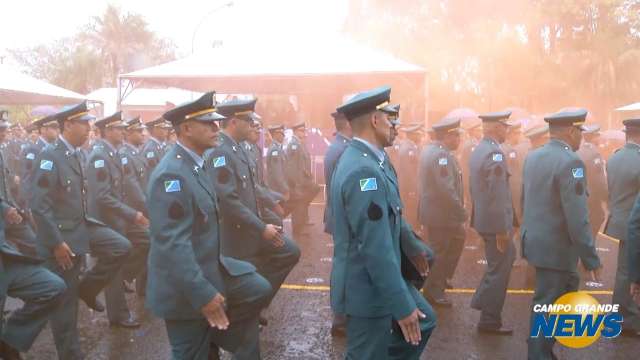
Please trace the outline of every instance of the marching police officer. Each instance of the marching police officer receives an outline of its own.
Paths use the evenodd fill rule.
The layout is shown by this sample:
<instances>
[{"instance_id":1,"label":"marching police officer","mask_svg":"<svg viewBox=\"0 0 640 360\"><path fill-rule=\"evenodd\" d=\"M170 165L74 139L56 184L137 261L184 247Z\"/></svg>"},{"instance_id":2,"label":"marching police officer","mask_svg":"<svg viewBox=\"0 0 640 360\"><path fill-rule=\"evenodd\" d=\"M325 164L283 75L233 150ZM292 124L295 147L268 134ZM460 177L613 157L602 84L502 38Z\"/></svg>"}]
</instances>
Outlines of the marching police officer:
<instances>
[{"instance_id":1,"label":"marching police officer","mask_svg":"<svg viewBox=\"0 0 640 360\"><path fill-rule=\"evenodd\" d=\"M331 187L331 180L338 161L344 151L347 147L351 140L352 132L349 122L343 114L336 111L331 114L334 120L336 131L335 138L326 151L324 161L325 197L326 201L323 220L325 233L332 234L334 220L331 211L330 201ZM334 314L332 321L331 334L337 336L343 336L346 331L346 317L342 314Z\"/></svg>"},{"instance_id":2,"label":"marching police officer","mask_svg":"<svg viewBox=\"0 0 640 360\"><path fill-rule=\"evenodd\" d=\"M445 119L433 124L434 140L423 151L420 158L418 177L419 211L419 219L437 259L426 282L424 290L434 305L451 307L453 303L445 296L446 279L452 277L464 247L465 233L464 223L468 217L464 205L464 195L462 173L455 154L460 144L460 119Z\"/></svg>"},{"instance_id":3,"label":"marching police officer","mask_svg":"<svg viewBox=\"0 0 640 360\"><path fill-rule=\"evenodd\" d=\"M143 228L149 227L148 220L143 212L129 206L125 199L125 188L133 175L130 169L129 158L120 154L118 148L124 143L124 132L128 124L122 121L122 112L118 112L95 122L95 127L100 131L100 139L96 140L87 162L87 177L89 182L90 210L101 221L120 234L126 237L128 228L134 224ZM124 292L123 275L121 270L105 289L105 296L109 321L112 326L131 328L139 327L140 323L131 315L127 305ZM130 237L129 240L133 246L130 255L125 262L126 266L133 266L135 273L141 272L146 263L149 244L146 237Z\"/></svg>"},{"instance_id":4,"label":"marching police officer","mask_svg":"<svg viewBox=\"0 0 640 360\"><path fill-rule=\"evenodd\" d=\"M325 196L326 200L326 204L324 214L324 231L329 234L332 234L333 218L330 211L330 193L331 179L336 166L339 159L351 140L352 132L349 122L344 115L338 112L335 112L331 114L334 119L336 130L335 138L326 151L324 159Z\"/></svg>"},{"instance_id":5,"label":"marching police officer","mask_svg":"<svg viewBox=\"0 0 640 360\"><path fill-rule=\"evenodd\" d=\"M510 112L497 112L482 115L484 137L475 148L469 159L470 177L470 193L472 201L471 225L484 240L487 269L472 299L471 307L482 312L478 326L479 332L499 335L511 335L513 330L503 325L501 316L512 266L515 258L515 251L512 239L512 235L515 219L509 181L509 170L505 156L499 145L506 140Z\"/></svg>"},{"instance_id":6,"label":"marching police officer","mask_svg":"<svg viewBox=\"0 0 640 360\"><path fill-rule=\"evenodd\" d=\"M268 187L273 190L283 195L284 200L289 200L290 192L288 182L286 176L286 156L283 148L284 134L284 125L270 125L268 130L272 138L272 142L268 149L266 157L266 163L267 171L265 180Z\"/></svg>"},{"instance_id":7,"label":"marching police officer","mask_svg":"<svg viewBox=\"0 0 640 360\"><path fill-rule=\"evenodd\" d=\"M313 166L311 156L305 144L306 134L305 122L300 122L291 127L293 131L293 135L286 151L287 162L286 169L290 192L290 201L292 208L291 218L293 231L294 235L302 236L309 234L303 229L307 226L312 225L309 221L308 214L308 208L311 202L320 190L320 188L315 182L311 170Z\"/></svg>"},{"instance_id":8,"label":"marching police officer","mask_svg":"<svg viewBox=\"0 0 640 360\"><path fill-rule=\"evenodd\" d=\"M253 121L252 116L257 99L251 100L233 100L218 105L218 112L227 119L222 121L222 130L219 136L218 145L207 154L207 166L216 192L219 198L223 222L221 226L223 241L222 247L226 255L252 263L270 283L273 289L271 298L275 295L289 273L298 262L300 255L299 247L282 232L282 227L268 222L259 209L257 181L251 169L251 165L247 155L240 143L249 137Z\"/></svg>"},{"instance_id":9,"label":"marching police officer","mask_svg":"<svg viewBox=\"0 0 640 360\"><path fill-rule=\"evenodd\" d=\"M21 184L21 193L27 202L28 204L28 197L31 192L30 188L35 170L35 160L37 156L46 146L55 142L59 134L59 128L58 123L55 118L54 113L34 121L30 124L38 131L38 137L36 141L26 146L23 150L21 156L21 168L22 170L20 174Z\"/></svg>"},{"instance_id":10,"label":"marching police officer","mask_svg":"<svg viewBox=\"0 0 640 360\"><path fill-rule=\"evenodd\" d=\"M527 142L523 141L522 136L522 122L519 120L510 120L506 140L502 145L503 150L507 163L510 172L509 181L514 207L514 212L519 223L521 220L521 208L520 204L522 181L522 171L525 157L529 150L529 146Z\"/></svg>"},{"instance_id":11,"label":"marching police officer","mask_svg":"<svg viewBox=\"0 0 640 360\"><path fill-rule=\"evenodd\" d=\"M459 152L460 163L464 179L468 180L470 178L469 171L469 158L482 138L482 121L476 118L469 121L465 121L461 126L465 130L466 135ZM465 197L465 204L469 206L472 204L469 189L469 183L468 182L464 185Z\"/></svg>"},{"instance_id":12,"label":"marching police officer","mask_svg":"<svg viewBox=\"0 0 640 360\"><path fill-rule=\"evenodd\" d=\"M386 86L358 94L337 109L349 119L353 130L354 138L342 155L335 170L331 187L331 205L335 223L333 231L335 245L331 282L331 304L334 311L348 316L346 358L379 359L395 358L402 359L417 359L422 352L435 325L435 316L433 310L413 285L403 278L401 267L402 258L401 238L408 227L402 218L402 207L395 172L388 162L384 147L392 145L398 123L389 121L388 114L380 110L388 104L391 89Z\"/></svg>"},{"instance_id":13,"label":"marching police officer","mask_svg":"<svg viewBox=\"0 0 640 360\"><path fill-rule=\"evenodd\" d=\"M17 200L15 199L16 189L15 181L16 175L9 164L10 160L9 149L5 147L0 149L0 197L7 205L17 209L23 220L18 223L12 223L6 224L4 232L6 237L6 240L16 245L19 250L24 254L36 256L36 235L29 220L31 220L29 211L20 206ZM4 143L8 122L5 120L0 120L0 143Z\"/></svg>"},{"instance_id":14,"label":"marching police officer","mask_svg":"<svg viewBox=\"0 0 640 360\"><path fill-rule=\"evenodd\" d=\"M571 112L561 112L544 118L549 125L551 139L549 143L531 152L526 159L524 168L523 203L523 223L521 231L523 257L536 268L536 282L533 304L552 304L563 294L578 290L579 278L576 269L579 258L587 270L591 271L592 278L597 281L601 265L594 245L588 217L585 164L575 152L579 148L582 136L581 132L587 113L585 109ZM551 352L556 339L541 336L528 338L528 359L552 359L556 356Z\"/></svg>"},{"instance_id":15,"label":"marching police officer","mask_svg":"<svg viewBox=\"0 0 640 360\"><path fill-rule=\"evenodd\" d=\"M422 140L424 136L423 124L414 124L403 128L400 130L406 133L406 138L399 145L397 162L394 166L399 170L400 190L405 209L404 211L405 217L414 228L418 228L418 210L418 197L417 193L418 189L418 167L416 166L419 162Z\"/></svg>"},{"instance_id":16,"label":"marching police officer","mask_svg":"<svg viewBox=\"0 0 640 360\"><path fill-rule=\"evenodd\" d=\"M620 305L620 313L624 316L623 329L623 334L640 336L640 310L633 300L629 291L630 284L629 277L629 269L627 261L627 233L629 217L636 198L640 192L640 149L640 119L629 119L624 121L626 136L626 144L612 155L606 165L610 213L604 233L619 240L617 268L612 303ZM591 173L587 172L590 180Z\"/></svg>"},{"instance_id":17,"label":"marching police officer","mask_svg":"<svg viewBox=\"0 0 640 360\"><path fill-rule=\"evenodd\" d=\"M164 155L166 151L168 137L170 129L172 129L172 125L163 118L161 116L160 118L146 123L149 135L149 137L142 149L142 152L147 163L147 168L149 172L151 172Z\"/></svg>"},{"instance_id":18,"label":"marching police officer","mask_svg":"<svg viewBox=\"0 0 640 360\"><path fill-rule=\"evenodd\" d=\"M81 358L77 328L78 299L82 300L92 309L99 312L104 311L104 306L95 297L116 275L132 247L128 240L88 214L87 203L88 180L82 165L80 155L80 148L87 140L90 127L89 121L94 118L88 113L86 101L77 105L64 108L55 115L62 133L55 144L46 147L36 158L37 168L33 178L31 207L38 230L37 237L37 249L39 254L46 259L46 266L65 280L68 289L61 301L61 305L52 316L51 321L52 330L59 358L64 359L72 359ZM89 252L97 257L97 264L85 273L82 279L78 280L82 257Z\"/></svg>"},{"instance_id":19,"label":"marching police officer","mask_svg":"<svg viewBox=\"0 0 640 360\"><path fill-rule=\"evenodd\" d=\"M258 315L271 295L271 287L268 281L255 272L255 267L249 263L224 256L221 222L216 192L206 170L204 152L215 145L218 128L216 122L224 118L216 112L214 93L209 91L195 101L178 106L163 115L176 127L177 144L171 148L150 176L148 204L151 224L151 239L146 305L156 315L164 319L173 359L197 360L218 359L218 346L230 351L239 359L259 359ZM228 241L239 240L233 235Z\"/></svg>"},{"instance_id":20,"label":"marching police officer","mask_svg":"<svg viewBox=\"0 0 640 360\"><path fill-rule=\"evenodd\" d=\"M589 219L592 229L592 234L596 241L598 232L605 219L605 213L603 209L603 205L607 200L607 181L605 171L605 163L599 151L599 145L598 145L600 125L596 124L586 124L583 133L583 140L577 154L582 160L586 166L585 170L588 177L587 185L588 195L587 201L589 209Z\"/></svg>"},{"instance_id":21,"label":"marching police officer","mask_svg":"<svg viewBox=\"0 0 640 360\"><path fill-rule=\"evenodd\" d=\"M20 352L27 352L46 324L51 314L59 304L62 295L66 289L64 281L41 265L43 261L39 258L23 254L11 245L5 241L4 230L5 223L20 223L22 219L17 210L0 199L0 305L3 305L4 296L9 296L21 299L25 304L22 308L12 313L5 323L2 318L3 310L0 306L0 358L10 360L21 359Z\"/></svg>"},{"instance_id":22,"label":"marching police officer","mask_svg":"<svg viewBox=\"0 0 640 360\"><path fill-rule=\"evenodd\" d=\"M145 159L141 149L144 144L146 126L141 120L139 116L126 121L127 124L124 144L120 147L119 152L122 158L126 158L129 163L123 166L125 175L124 194L125 203L136 210L141 212L148 218L148 213L146 207L146 192L149 173ZM125 281L125 292L133 292L134 290L129 287L128 283L136 279L135 290L139 295L144 295L146 287L146 257L143 262L127 262L123 267L123 277ZM133 222L129 222L126 232L126 236L133 243L140 244L148 248L149 240L150 236L148 226L141 226Z\"/></svg>"}]
</instances>

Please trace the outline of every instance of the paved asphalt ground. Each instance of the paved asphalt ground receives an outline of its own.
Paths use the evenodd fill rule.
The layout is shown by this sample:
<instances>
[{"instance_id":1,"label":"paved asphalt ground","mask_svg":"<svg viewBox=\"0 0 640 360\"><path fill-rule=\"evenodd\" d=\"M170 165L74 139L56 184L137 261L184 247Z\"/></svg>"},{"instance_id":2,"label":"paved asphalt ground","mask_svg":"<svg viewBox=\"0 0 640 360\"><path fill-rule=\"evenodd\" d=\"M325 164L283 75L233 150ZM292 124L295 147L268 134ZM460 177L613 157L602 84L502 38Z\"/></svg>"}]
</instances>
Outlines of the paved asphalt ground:
<instances>
[{"instance_id":1,"label":"paved asphalt ground","mask_svg":"<svg viewBox=\"0 0 640 360\"><path fill-rule=\"evenodd\" d=\"M284 287L277 295L268 313L270 325L261 332L262 359L277 360L328 359L342 359L345 343L343 338L333 339L329 331L331 319L328 288L332 251L331 239L321 231L322 206L311 206L311 216L315 224L311 230L311 236L297 240L301 247L303 255L301 261L288 278ZM469 306L472 294L484 271L484 252L479 241L468 237L463 255L453 282L455 288L449 294L454 303L453 309L437 309L438 325L423 355L422 359L526 359L526 339L529 329L529 310L532 297L531 292L524 289L525 266L514 267L503 315L504 322L516 329L512 337L502 337L479 335L474 328L480 314ZM170 359L170 351L163 323L144 310L141 299L137 299L135 295L129 295L130 306L142 318L143 326L135 331L110 328L105 315L93 313L81 304L80 326L81 344L87 359ZM621 337L609 340L601 339L592 346L585 349L575 350L556 345L556 353L562 359L638 359L640 355L640 340ZM601 302L610 302L617 254L617 244L601 236L596 243L604 263L604 287L596 290L604 293L595 297ZM55 349L48 327L39 337L26 359L55 359ZM17 306L16 301L10 301L9 308Z\"/></svg>"}]
</instances>

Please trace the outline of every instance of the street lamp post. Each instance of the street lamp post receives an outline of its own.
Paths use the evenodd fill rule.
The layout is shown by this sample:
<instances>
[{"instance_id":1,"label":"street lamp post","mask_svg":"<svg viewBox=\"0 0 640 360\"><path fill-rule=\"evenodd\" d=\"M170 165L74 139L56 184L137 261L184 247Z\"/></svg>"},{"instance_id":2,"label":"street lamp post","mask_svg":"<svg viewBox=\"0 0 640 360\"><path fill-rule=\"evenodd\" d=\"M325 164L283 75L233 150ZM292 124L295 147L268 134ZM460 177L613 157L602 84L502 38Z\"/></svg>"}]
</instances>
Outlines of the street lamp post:
<instances>
[{"instance_id":1,"label":"street lamp post","mask_svg":"<svg viewBox=\"0 0 640 360\"><path fill-rule=\"evenodd\" d=\"M221 5L220 6L213 9L203 16L200 21L195 28L192 35L192 54L194 53L195 39L197 33L199 29L206 19L212 14L224 8L231 7L234 5L234 1L230 1L226 3Z\"/></svg>"}]
</instances>

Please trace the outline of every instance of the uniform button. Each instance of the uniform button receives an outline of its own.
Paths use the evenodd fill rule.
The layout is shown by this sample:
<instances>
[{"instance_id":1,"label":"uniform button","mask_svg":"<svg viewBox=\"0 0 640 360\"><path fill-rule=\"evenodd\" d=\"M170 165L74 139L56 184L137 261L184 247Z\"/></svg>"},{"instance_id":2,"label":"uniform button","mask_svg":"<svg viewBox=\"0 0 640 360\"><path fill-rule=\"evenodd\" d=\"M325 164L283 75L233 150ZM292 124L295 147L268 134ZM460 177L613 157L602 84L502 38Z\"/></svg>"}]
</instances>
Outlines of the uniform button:
<instances>
[{"instance_id":1,"label":"uniform button","mask_svg":"<svg viewBox=\"0 0 640 360\"><path fill-rule=\"evenodd\" d=\"M236 228L239 229L240 229L240 225L236 225Z\"/></svg>"},{"instance_id":2,"label":"uniform button","mask_svg":"<svg viewBox=\"0 0 640 360\"><path fill-rule=\"evenodd\" d=\"M365 153L362 155L365 157L369 156Z\"/></svg>"},{"instance_id":3,"label":"uniform button","mask_svg":"<svg viewBox=\"0 0 640 360\"><path fill-rule=\"evenodd\" d=\"M61 229L62 229L62 225L60 224L58 224L58 228Z\"/></svg>"}]
</instances>

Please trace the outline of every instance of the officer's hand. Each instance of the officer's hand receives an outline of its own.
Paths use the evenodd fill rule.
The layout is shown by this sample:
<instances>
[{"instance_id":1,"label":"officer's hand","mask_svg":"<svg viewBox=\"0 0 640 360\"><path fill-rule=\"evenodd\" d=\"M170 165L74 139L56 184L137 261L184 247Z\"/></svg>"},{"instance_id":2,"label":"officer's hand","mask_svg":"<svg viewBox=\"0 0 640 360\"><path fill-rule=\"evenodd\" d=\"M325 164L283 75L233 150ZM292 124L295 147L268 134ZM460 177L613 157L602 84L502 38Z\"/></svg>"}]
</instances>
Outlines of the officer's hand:
<instances>
[{"instance_id":1,"label":"officer's hand","mask_svg":"<svg viewBox=\"0 0 640 360\"><path fill-rule=\"evenodd\" d=\"M136 215L135 220L134 220L137 225L144 227L148 227L149 225L149 221L144 215L142 212L137 212Z\"/></svg>"},{"instance_id":2,"label":"officer's hand","mask_svg":"<svg viewBox=\"0 0 640 360\"><path fill-rule=\"evenodd\" d=\"M403 319L398 321L398 323L403 333L405 340L409 343L415 346L419 345L421 338L421 334L419 320L426 317L419 309L415 309L409 316Z\"/></svg>"},{"instance_id":3,"label":"officer's hand","mask_svg":"<svg viewBox=\"0 0 640 360\"><path fill-rule=\"evenodd\" d=\"M55 247L54 252L54 256L59 266L64 270L68 270L73 267L73 263L72 258L76 256L64 241Z\"/></svg>"},{"instance_id":4,"label":"officer's hand","mask_svg":"<svg viewBox=\"0 0 640 360\"><path fill-rule=\"evenodd\" d=\"M9 224L15 225L21 223L23 219L16 208L10 207L12 208L8 208L4 215L5 219L5 221Z\"/></svg>"},{"instance_id":5,"label":"officer's hand","mask_svg":"<svg viewBox=\"0 0 640 360\"><path fill-rule=\"evenodd\" d=\"M282 227L275 225L271 224L267 224L264 230L262 235L263 239L270 241L275 247L280 247L284 245L284 241L281 235L282 231Z\"/></svg>"},{"instance_id":6,"label":"officer's hand","mask_svg":"<svg viewBox=\"0 0 640 360\"><path fill-rule=\"evenodd\" d=\"M273 206L273 210L280 218L284 218L285 213L284 210L280 204L275 204L274 208Z\"/></svg>"},{"instance_id":7,"label":"officer's hand","mask_svg":"<svg viewBox=\"0 0 640 360\"><path fill-rule=\"evenodd\" d=\"M429 264L426 256L426 252L417 256L411 257L410 259L413 264L422 277L425 278L429 275L430 270L429 268Z\"/></svg>"},{"instance_id":8,"label":"officer's hand","mask_svg":"<svg viewBox=\"0 0 640 360\"><path fill-rule=\"evenodd\" d=\"M504 232L506 233L500 233L496 234L496 246L498 251L502 253L504 253L508 247L510 240L511 240L508 232Z\"/></svg>"},{"instance_id":9,"label":"officer's hand","mask_svg":"<svg viewBox=\"0 0 640 360\"><path fill-rule=\"evenodd\" d=\"M209 303L202 307L201 311L203 315L207 320L210 326L222 330L226 330L229 325L229 321L226 315L224 307L225 299L219 292Z\"/></svg>"},{"instance_id":10,"label":"officer's hand","mask_svg":"<svg viewBox=\"0 0 640 360\"><path fill-rule=\"evenodd\" d=\"M630 285L630 295L631 295L634 302L640 306L640 283L633 283L633 281Z\"/></svg>"}]
</instances>

